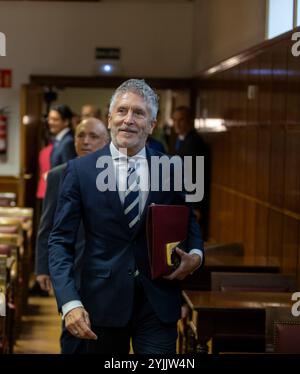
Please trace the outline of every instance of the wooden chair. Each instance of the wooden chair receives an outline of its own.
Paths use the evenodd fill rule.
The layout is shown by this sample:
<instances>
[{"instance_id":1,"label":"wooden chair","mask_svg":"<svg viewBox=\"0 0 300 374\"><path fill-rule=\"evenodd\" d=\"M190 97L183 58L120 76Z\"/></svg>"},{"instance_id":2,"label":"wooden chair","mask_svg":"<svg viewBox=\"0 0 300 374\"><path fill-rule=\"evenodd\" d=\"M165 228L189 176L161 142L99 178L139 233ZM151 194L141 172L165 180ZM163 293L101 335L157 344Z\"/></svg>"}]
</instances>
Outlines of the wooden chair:
<instances>
[{"instance_id":1,"label":"wooden chair","mask_svg":"<svg viewBox=\"0 0 300 374\"><path fill-rule=\"evenodd\" d=\"M7 257L4 255L0 255L0 304L1 302L0 309L0 354L7 353L8 342L6 332L6 284L7 280L6 263Z\"/></svg>"},{"instance_id":2,"label":"wooden chair","mask_svg":"<svg viewBox=\"0 0 300 374\"><path fill-rule=\"evenodd\" d=\"M264 273L246 273L224 272L211 272L211 283L213 291L234 291L245 292L249 291L256 292L262 291L263 292L291 292L296 291L297 287L296 276L288 274Z\"/></svg>"},{"instance_id":3,"label":"wooden chair","mask_svg":"<svg viewBox=\"0 0 300 374\"><path fill-rule=\"evenodd\" d=\"M30 275L33 270L32 240L33 213L33 208L8 207L6 208L0 207L0 217L12 218L20 220L23 232L23 244L20 248L21 252L21 260L19 263L20 269L19 271L21 275L20 279L22 282L22 309L26 311L27 305L29 282Z\"/></svg>"},{"instance_id":4,"label":"wooden chair","mask_svg":"<svg viewBox=\"0 0 300 374\"><path fill-rule=\"evenodd\" d=\"M211 274L212 291L237 292L291 292L296 290L296 277L293 275L289 275L274 273L255 273L213 272ZM214 350L217 352L223 351L238 352L264 352L265 342L263 335L255 337L250 341L249 336L245 335L237 338L230 336L219 336L214 338ZM265 315L261 315L260 322L263 326Z\"/></svg>"},{"instance_id":5,"label":"wooden chair","mask_svg":"<svg viewBox=\"0 0 300 374\"><path fill-rule=\"evenodd\" d=\"M3 207L12 207L16 206L16 194L11 192L1 192L0 195L0 206Z\"/></svg>"},{"instance_id":6,"label":"wooden chair","mask_svg":"<svg viewBox=\"0 0 300 374\"><path fill-rule=\"evenodd\" d=\"M22 261L22 237L18 234L14 234L0 233L0 252L7 257L7 263L9 283L8 291L6 296L7 296L8 307L11 309L10 314L11 318L9 319L14 321L11 326L13 326L13 332L9 334L14 341L20 331L21 323L21 318L24 310L22 301L23 299L24 288L23 286Z\"/></svg>"},{"instance_id":7,"label":"wooden chair","mask_svg":"<svg viewBox=\"0 0 300 374\"><path fill-rule=\"evenodd\" d=\"M300 321L299 316L293 316L292 313L291 308L281 308L271 307L266 309L266 353L279 353L296 354L300 354Z\"/></svg>"}]
</instances>

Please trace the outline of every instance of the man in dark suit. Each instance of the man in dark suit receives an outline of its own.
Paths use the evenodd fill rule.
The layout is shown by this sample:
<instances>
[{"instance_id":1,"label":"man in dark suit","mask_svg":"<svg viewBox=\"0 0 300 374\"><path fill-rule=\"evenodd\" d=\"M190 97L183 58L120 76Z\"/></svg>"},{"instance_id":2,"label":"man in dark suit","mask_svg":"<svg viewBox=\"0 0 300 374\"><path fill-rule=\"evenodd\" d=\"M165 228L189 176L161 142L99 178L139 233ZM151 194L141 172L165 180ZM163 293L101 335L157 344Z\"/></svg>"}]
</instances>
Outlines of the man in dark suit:
<instances>
[{"instance_id":1,"label":"man in dark suit","mask_svg":"<svg viewBox=\"0 0 300 374\"><path fill-rule=\"evenodd\" d=\"M40 221L36 245L36 268L37 280L42 290L47 291L51 291L51 282L49 274L48 247L48 240L52 227L60 189L63 176L67 165L66 163L52 169L49 173L47 179L47 188L45 198L43 204L43 213ZM93 152L107 144L109 139L108 132L105 125L99 120L94 118L90 118L82 121L77 127L75 134L75 147L78 158ZM81 353L85 345L82 340L75 338L64 328L61 338L62 353ZM76 288L79 289L80 283L80 266L84 249L84 233L82 225L77 236L75 247L74 273L76 276Z\"/></svg>"},{"instance_id":2,"label":"man in dark suit","mask_svg":"<svg viewBox=\"0 0 300 374\"><path fill-rule=\"evenodd\" d=\"M72 111L68 106L64 105L58 105L51 107L48 116L48 122L50 133L54 136L53 149L50 156L51 168L62 164L76 157L76 154L74 146L74 139L73 134L71 128L71 123L73 115Z\"/></svg>"},{"instance_id":3,"label":"man in dark suit","mask_svg":"<svg viewBox=\"0 0 300 374\"><path fill-rule=\"evenodd\" d=\"M194 126L192 116L189 108L185 106L180 106L175 108L172 115L174 130L177 135L175 146L175 150L176 154L183 158L186 156L192 156L193 160L193 168L192 172L194 184L196 181L195 175L197 171L195 166L196 166L195 160L197 156L204 156L204 190L205 192L203 200L194 204L193 208L200 224L204 241L208 238L209 207L210 175L210 153L209 146L195 129Z\"/></svg>"},{"instance_id":4,"label":"man in dark suit","mask_svg":"<svg viewBox=\"0 0 300 374\"><path fill-rule=\"evenodd\" d=\"M176 353L177 322L181 312L181 294L178 280L182 279L200 266L203 259L203 246L199 229L191 210L186 251L175 249L181 258L180 266L167 277L151 280L147 246L145 218L149 204L185 204L185 194L175 191L174 187L169 191L163 191L161 183L158 190L140 189L140 182L151 179L149 166L154 157L163 155L145 146L147 138L152 132L155 125L158 106L158 99L153 90L142 80L131 79L123 83L115 92L111 100L109 112L109 125L112 141L101 150L82 158L69 162L63 183L54 225L49 240L49 261L51 277L59 308L62 312L68 330L75 336L88 339L88 353L128 353L131 336L134 352L139 354ZM76 290L74 276L72 270L74 259L74 244L76 240L76 232L82 219L86 235L86 245L83 259L80 292ZM171 178L174 183L173 172Z\"/></svg>"}]
</instances>

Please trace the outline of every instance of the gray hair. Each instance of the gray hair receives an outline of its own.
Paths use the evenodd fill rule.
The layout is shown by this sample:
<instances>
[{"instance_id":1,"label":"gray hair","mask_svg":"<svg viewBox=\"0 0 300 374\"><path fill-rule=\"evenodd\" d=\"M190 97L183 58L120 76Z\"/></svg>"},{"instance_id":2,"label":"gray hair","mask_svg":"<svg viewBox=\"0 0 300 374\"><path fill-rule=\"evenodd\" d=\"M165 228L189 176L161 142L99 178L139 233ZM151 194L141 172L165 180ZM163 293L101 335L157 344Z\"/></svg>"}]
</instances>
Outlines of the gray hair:
<instances>
[{"instance_id":1,"label":"gray hair","mask_svg":"<svg viewBox=\"0 0 300 374\"><path fill-rule=\"evenodd\" d=\"M151 87L142 79L129 79L121 84L115 91L111 99L109 109L109 113L111 113L113 107L118 96L127 92L132 92L137 94L141 96L149 107L151 114L152 120L156 120L158 109L158 100L159 100L157 95Z\"/></svg>"}]
</instances>

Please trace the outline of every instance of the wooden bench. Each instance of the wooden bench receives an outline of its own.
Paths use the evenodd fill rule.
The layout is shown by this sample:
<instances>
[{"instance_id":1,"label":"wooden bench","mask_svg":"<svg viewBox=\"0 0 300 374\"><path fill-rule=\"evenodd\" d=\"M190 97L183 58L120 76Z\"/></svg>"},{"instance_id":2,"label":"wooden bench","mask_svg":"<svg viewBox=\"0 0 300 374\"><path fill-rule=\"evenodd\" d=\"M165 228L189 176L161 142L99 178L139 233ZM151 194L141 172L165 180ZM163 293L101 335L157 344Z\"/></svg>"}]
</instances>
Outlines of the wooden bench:
<instances>
[{"instance_id":1,"label":"wooden bench","mask_svg":"<svg viewBox=\"0 0 300 374\"><path fill-rule=\"evenodd\" d=\"M12 207L16 206L16 194L11 192L1 192L0 195L0 206L3 207Z\"/></svg>"},{"instance_id":2,"label":"wooden bench","mask_svg":"<svg viewBox=\"0 0 300 374\"><path fill-rule=\"evenodd\" d=\"M220 291L257 292L261 291L264 292L292 292L297 290L297 283L295 275L289 274L258 273L234 272L211 272L211 285L213 291Z\"/></svg>"},{"instance_id":3,"label":"wooden bench","mask_svg":"<svg viewBox=\"0 0 300 374\"><path fill-rule=\"evenodd\" d=\"M266 309L266 353L271 353L300 354L300 316L293 315L292 312L291 307L285 308L278 308L270 307Z\"/></svg>"},{"instance_id":4,"label":"wooden bench","mask_svg":"<svg viewBox=\"0 0 300 374\"><path fill-rule=\"evenodd\" d=\"M19 220L23 231L23 245L20 247L21 253L20 252L21 257L19 263L20 268L19 272L21 275L20 281L22 281L22 307L25 311L27 307L28 292L30 275L33 270L32 240L33 213L33 209L31 208L9 207L5 208L0 206L0 218L11 218Z\"/></svg>"}]
</instances>

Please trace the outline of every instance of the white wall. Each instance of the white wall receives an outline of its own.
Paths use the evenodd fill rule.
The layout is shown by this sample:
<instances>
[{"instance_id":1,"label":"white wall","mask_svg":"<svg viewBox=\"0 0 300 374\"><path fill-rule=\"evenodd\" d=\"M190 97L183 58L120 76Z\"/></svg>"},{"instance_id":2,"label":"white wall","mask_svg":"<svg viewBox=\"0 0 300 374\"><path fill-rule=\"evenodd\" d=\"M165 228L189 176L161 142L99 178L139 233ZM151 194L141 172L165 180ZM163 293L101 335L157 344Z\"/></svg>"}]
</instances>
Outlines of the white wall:
<instances>
[{"instance_id":1,"label":"white wall","mask_svg":"<svg viewBox=\"0 0 300 374\"><path fill-rule=\"evenodd\" d=\"M194 74L201 73L204 69L211 67L225 59L245 50L265 40L265 18L266 0L196 0L196 11L197 17L194 26L195 30L194 32L195 38L194 43L195 47L194 68Z\"/></svg>"},{"instance_id":2,"label":"white wall","mask_svg":"<svg viewBox=\"0 0 300 374\"><path fill-rule=\"evenodd\" d=\"M29 82L29 74L78 75L92 75L94 71L94 55L95 47L120 47L124 74L128 76L175 77L189 77L192 72L192 31L191 22L193 10L193 2L168 2L154 3L150 1L141 3L135 2L90 3L5 1L0 1L0 31L6 33L7 43L7 57L0 57L0 68L11 68L13 72L13 89L0 89L0 108L9 105L11 113L9 128L9 155L8 162L0 165L0 175L14 175L19 173L19 99L20 85Z\"/></svg>"}]
</instances>

